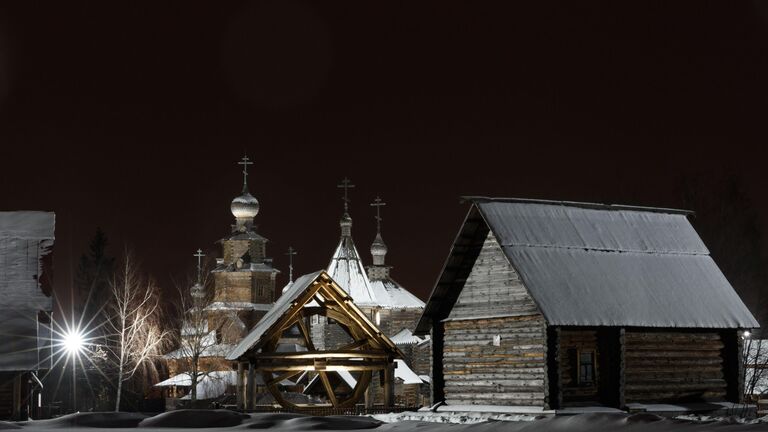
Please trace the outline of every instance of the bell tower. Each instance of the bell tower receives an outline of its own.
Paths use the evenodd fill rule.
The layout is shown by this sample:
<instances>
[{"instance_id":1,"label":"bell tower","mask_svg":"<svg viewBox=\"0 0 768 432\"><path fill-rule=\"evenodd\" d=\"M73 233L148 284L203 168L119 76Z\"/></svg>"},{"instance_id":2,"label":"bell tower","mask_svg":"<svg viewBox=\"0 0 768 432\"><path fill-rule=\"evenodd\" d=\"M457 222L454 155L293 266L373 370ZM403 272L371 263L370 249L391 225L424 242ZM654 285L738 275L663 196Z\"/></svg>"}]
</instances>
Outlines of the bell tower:
<instances>
[{"instance_id":1,"label":"bell tower","mask_svg":"<svg viewBox=\"0 0 768 432\"><path fill-rule=\"evenodd\" d=\"M214 293L213 302L209 307L213 313L220 315L223 321L233 320L235 325L228 327L241 329L223 334L222 340L229 343L235 343L270 309L275 299L275 279L278 271L272 267L272 260L266 257L266 244L268 240L257 233L254 221L260 210L260 203L248 190L248 166L254 164L245 155L238 164L243 166L243 184L241 193L232 200L230 210L236 221L231 227L231 233L220 241L222 252L214 271Z\"/></svg>"}]
</instances>

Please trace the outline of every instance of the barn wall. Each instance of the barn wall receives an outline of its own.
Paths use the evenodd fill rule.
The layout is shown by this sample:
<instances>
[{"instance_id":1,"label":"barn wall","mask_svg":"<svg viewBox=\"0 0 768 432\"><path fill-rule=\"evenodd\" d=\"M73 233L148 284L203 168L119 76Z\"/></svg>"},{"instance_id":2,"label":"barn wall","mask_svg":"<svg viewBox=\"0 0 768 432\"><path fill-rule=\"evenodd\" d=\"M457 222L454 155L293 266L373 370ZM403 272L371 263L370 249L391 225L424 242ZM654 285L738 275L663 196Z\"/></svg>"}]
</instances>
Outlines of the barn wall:
<instances>
[{"instance_id":1,"label":"barn wall","mask_svg":"<svg viewBox=\"0 0 768 432\"><path fill-rule=\"evenodd\" d=\"M543 406L545 402L545 360L546 356L544 322L540 316L518 316L502 318L445 322L445 339L443 353L444 390L446 401L450 404L481 404ZM499 347L493 344L495 335L499 337Z\"/></svg>"},{"instance_id":2,"label":"barn wall","mask_svg":"<svg viewBox=\"0 0 768 432\"><path fill-rule=\"evenodd\" d=\"M726 383L723 372L723 358L721 352L724 346L721 336L714 332L672 332L634 331L626 330L625 335L625 394L626 402L674 401L703 399L714 400L723 400L726 395Z\"/></svg>"},{"instance_id":3,"label":"barn wall","mask_svg":"<svg viewBox=\"0 0 768 432\"><path fill-rule=\"evenodd\" d=\"M470 274L444 326L443 367L445 400L450 404L480 404L544 406L546 397L546 336L544 320L513 267L509 264L494 236L490 232Z\"/></svg>"},{"instance_id":4,"label":"barn wall","mask_svg":"<svg viewBox=\"0 0 768 432\"><path fill-rule=\"evenodd\" d=\"M523 284L519 275L509 263L493 234L489 232L482 249L464 286L448 317L450 319L496 316L521 315L541 315L532 298Z\"/></svg>"}]
</instances>

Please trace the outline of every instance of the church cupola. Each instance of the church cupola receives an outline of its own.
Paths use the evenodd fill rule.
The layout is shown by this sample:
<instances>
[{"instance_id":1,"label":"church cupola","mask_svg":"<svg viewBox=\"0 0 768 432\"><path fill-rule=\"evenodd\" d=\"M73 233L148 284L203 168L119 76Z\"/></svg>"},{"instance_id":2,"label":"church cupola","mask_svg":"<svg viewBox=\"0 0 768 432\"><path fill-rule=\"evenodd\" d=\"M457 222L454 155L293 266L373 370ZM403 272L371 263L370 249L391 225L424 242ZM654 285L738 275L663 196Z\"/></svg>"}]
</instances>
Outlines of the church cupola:
<instances>
[{"instance_id":1,"label":"church cupola","mask_svg":"<svg viewBox=\"0 0 768 432\"><path fill-rule=\"evenodd\" d=\"M381 224L382 220L380 212L381 207L386 205L378 195L373 203L369 204L373 207L376 207L376 211L377 233L370 250L373 260L373 266L385 266L385 259L387 251L387 247L382 238L381 233Z\"/></svg>"},{"instance_id":2,"label":"church cupola","mask_svg":"<svg viewBox=\"0 0 768 432\"><path fill-rule=\"evenodd\" d=\"M354 187L346 177L337 187L344 189L343 201L344 205L344 211L340 221L341 233L341 238L328 266L327 271L331 276L354 300L357 305L367 307L377 304L377 300L371 289L368 277L353 240L351 232L352 224L352 219L349 214L349 189Z\"/></svg>"},{"instance_id":3,"label":"church cupola","mask_svg":"<svg viewBox=\"0 0 768 432\"><path fill-rule=\"evenodd\" d=\"M386 205L378 195L373 203L369 204L373 207L376 207L376 214L375 218L377 223L377 233L370 249L373 261L373 265L368 268L368 274L371 279L384 279L389 277L389 266L386 267L385 260L388 249L382 238L381 231L381 224L382 220L381 215L381 207Z\"/></svg>"},{"instance_id":4,"label":"church cupola","mask_svg":"<svg viewBox=\"0 0 768 432\"><path fill-rule=\"evenodd\" d=\"M257 199L249 193L247 183L247 166L252 165L247 156L244 156L241 162L238 162L239 165L243 165L243 187L241 195L233 199L231 205L231 211L236 221L232 231L241 232L250 231L253 227L253 220L259 211L259 203Z\"/></svg>"},{"instance_id":5,"label":"church cupola","mask_svg":"<svg viewBox=\"0 0 768 432\"><path fill-rule=\"evenodd\" d=\"M342 198L344 202L344 212L340 221L341 235L343 237L351 237L352 219L349 214L349 210L348 205L349 204L348 191L349 188L354 188L349 179L345 178L342 183L337 186L344 189L344 197Z\"/></svg>"}]
</instances>

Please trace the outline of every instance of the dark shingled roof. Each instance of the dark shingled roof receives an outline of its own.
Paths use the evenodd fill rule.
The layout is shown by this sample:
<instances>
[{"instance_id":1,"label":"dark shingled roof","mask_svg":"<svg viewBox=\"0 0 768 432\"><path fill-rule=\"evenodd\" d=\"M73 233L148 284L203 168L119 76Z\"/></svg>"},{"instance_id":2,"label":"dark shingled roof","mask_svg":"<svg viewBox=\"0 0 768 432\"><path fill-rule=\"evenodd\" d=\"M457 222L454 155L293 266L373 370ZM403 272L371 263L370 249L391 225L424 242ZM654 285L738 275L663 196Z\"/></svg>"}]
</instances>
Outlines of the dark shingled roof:
<instances>
[{"instance_id":1,"label":"dark shingled roof","mask_svg":"<svg viewBox=\"0 0 768 432\"><path fill-rule=\"evenodd\" d=\"M477 247L460 243L470 237L476 243L491 231L532 296L549 325L666 327L689 328L756 328L758 324L709 255L709 252L686 217L692 213L678 210L533 200L469 198L473 205L444 272L434 290L425 313L417 328L417 334L429 330L429 319L442 319L455 302L462 284L450 280L462 276L450 267L461 268L466 275L477 256Z\"/></svg>"}]
</instances>

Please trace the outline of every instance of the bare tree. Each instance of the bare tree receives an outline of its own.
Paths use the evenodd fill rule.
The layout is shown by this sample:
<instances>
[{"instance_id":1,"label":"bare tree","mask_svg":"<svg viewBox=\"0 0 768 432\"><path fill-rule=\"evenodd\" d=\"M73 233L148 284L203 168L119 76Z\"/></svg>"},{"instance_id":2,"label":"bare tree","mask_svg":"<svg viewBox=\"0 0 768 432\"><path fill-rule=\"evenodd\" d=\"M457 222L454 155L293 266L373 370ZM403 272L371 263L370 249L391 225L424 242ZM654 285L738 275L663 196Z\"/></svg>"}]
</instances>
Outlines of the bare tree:
<instances>
[{"instance_id":1,"label":"bare tree","mask_svg":"<svg viewBox=\"0 0 768 432\"><path fill-rule=\"evenodd\" d=\"M746 402L755 395L756 390L764 389L768 383L768 341L761 339L746 338L744 345L744 352L743 352L745 380L744 390Z\"/></svg>"},{"instance_id":2,"label":"bare tree","mask_svg":"<svg viewBox=\"0 0 768 432\"><path fill-rule=\"evenodd\" d=\"M109 323L112 329L109 347L115 360L117 377L117 389L115 411L119 411L123 387L123 383L131 379L139 372L146 374L156 374L156 361L168 338L169 334L161 323L161 309L159 303L158 289L152 280L142 275L132 255L127 250L123 261L110 284L111 297L109 305Z\"/></svg>"},{"instance_id":3,"label":"bare tree","mask_svg":"<svg viewBox=\"0 0 768 432\"><path fill-rule=\"evenodd\" d=\"M202 260L203 254L198 250L198 265L193 276L188 278L187 284L177 286L178 295L177 308L178 323L173 335L174 345L178 348L166 356L171 369L177 373L187 373L191 379L191 388L189 396L193 405L198 398L197 384L205 379L209 381L223 378L212 372L228 370L232 367L224 359L227 353L222 350L222 346L217 337L217 330L220 330L221 318L217 315L212 313L209 307L213 301L213 279L211 271L213 266L213 261L208 259Z\"/></svg>"}]
</instances>

